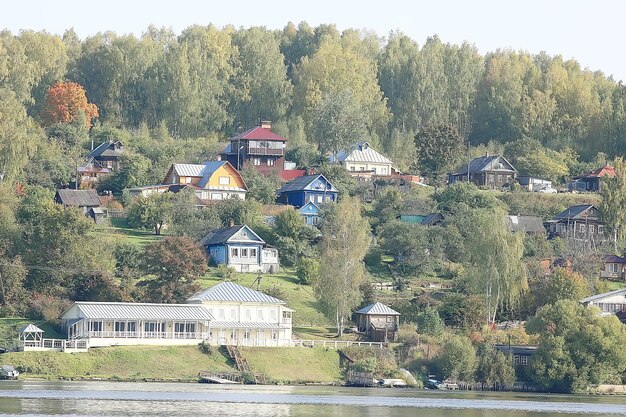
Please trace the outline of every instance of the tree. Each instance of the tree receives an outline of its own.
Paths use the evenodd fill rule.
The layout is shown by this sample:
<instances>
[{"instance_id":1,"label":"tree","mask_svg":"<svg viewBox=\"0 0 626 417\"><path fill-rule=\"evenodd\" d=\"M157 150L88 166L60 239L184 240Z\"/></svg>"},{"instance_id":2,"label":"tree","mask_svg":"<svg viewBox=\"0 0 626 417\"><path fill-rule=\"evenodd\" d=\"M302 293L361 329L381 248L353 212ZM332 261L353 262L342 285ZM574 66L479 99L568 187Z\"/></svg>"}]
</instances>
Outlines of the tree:
<instances>
[{"instance_id":1,"label":"tree","mask_svg":"<svg viewBox=\"0 0 626 417\"><path fill-rule=\"evenodd\" d=\"M207 259L202 249L197 243L186 237L167 237L163 239L146 246L143 258L143 269L145 273L154 274L156 279L145 282L151 293L152 302L183 302L199 288L195 281L207 270Z\"/></svg>"},{"instance_id":2,"label":"tree","mask_svg":"<svg viewBox=\"0 0 626 417\"><path fill-rule=\"evenodd\" d=\"M362 297L358 286L365 280L365 270L363 259L367 252L370 241L370 234L368 222L360 215L361 205L357 198L345 197L332 207L324 220L322 228L322 240L320 244L320 266L319 277L312 283L317 297L326 315L335 319L339 336L343 334L345 319L350 316L352 310L359 305Z\"/></svg>"},{"instance_id":3,"label":"tree","mask_svg":"<svg viewBox=\"0 0 626 417\"><path fill-rule=\"evenodd\" d=\"M570 271L564 268L557 268L548 276L543 278L536 291L535 296L538 307L548 304L552 304L560 300L572 300L577 301L589 295L590 291L589 285L585 278L579 273Z\"/></svg>"},{"instance_id":4,"label":"tree","mask_svg":"<svg viewBox=\"0 0 626 417\"><path fill-rule=\"evenodd\" d=\"M424 310L418 313L416 319L417 329L418 333L436 336L438 336L442 334L444 330L444 323L443 321L435 309L427 306Z\"/></svg>"},{"instance_id":5,"label":"tree","mask_svg":"<svg viewBox=\"0 0 626 417\"><path fill-rule=\"evenodd\" d=\"M547 305L540 309L535 316L526 323L527 333L539 335L539 346L536 353L531 359L529 365L529 374L532 381L543 389L561 392L580 392L585 390L589 384L608 384L621 383L622 374L626 366L626 353L623 349L626 339L626 330L615 315L601 316L596 308L583 306L578 301L568 300L559 300L553 304Z\"/></svg>"},{"instance_id":6,"label":"tree","mask_svg":"<svg viewBox=\"0 0 626 417\"><path fill-rule=\"evenodd\" d=\"M160 235L162 229L168 220L170 215L171 197L170 193L155 193L145 197L139 197L133 200L128 211L128 222L131 227L137 228L150 229L154 230L155 235Z\"/></svg>"},{"instance_id":7,"label":"tree","mask_svg":"<svg viewBox=\"0 0 626 417\"><path fill-rule=\"evenodd\" d=\"M281 184L280 178L274 174L264 175L252 167L245 167L241 172L243 178L248 188L247 198L253 198L263 204L274 204L276 200L276 191L280 188Z\"/></svg>"},{"instance_id":8,"label":"tree","mask_svg":"<svg viewBox=\"0 0 626 417\"><path fill-rule=\"evenodd\" d=\"M429 125L419 129L415 137L415 142L418 158L418 165L423 172L437 180L441 181L446 173L455 166L462 156L465 148L463 141L455 127L451 125Z\"/></svg>"},{"instance_id":9,"label":"tree","mask_svg":"<svg viewBox=\"0 0 626 417\"><path fill-rule=\"evenodd\" d=\"M290 208L278 214L275 220L275 230L277 237L276 244L281 252L281 258L288 265L296 265L302 259L308 256L313 256L314 252L312 246L313 240L317 237L318 233L314 228L307 226L303 217L294 208Z\"/></svg>"},{"instance_id":10,"label":"tree","mask_svg":"<svg viewBox=\"0 0 626 417\"><path fill-rule=\"evenodd\" d=\"M470 340L465 337L459 336L451 336L444 344L441 351L435 360L437 367L442 378L460 381L473 382L475 372L477 365L477 361L476 352Z\"/></svg>"},{"instance_id":11,"label":"tree","mask_svg":"<svg viewBox=\"0 0 626 417\"><path fill-rule=\"evenodd\" d=\"M496 349L488 343L484 343L480 348L478 354L478 363L476 375L477 380L488 387L499 388L507 388L513 385L516 377L514 368L510 357L505 356L502 352Z\"/></svg>"},{"instance_id":12,"label":"tree","mask_svg":"<svg viewBox=\"0 0 626 417\"><path fill-rule=\"evenodd\" d=\"M86 94L84 88L79 84L72 82L58 82L49 88L43 110L43 118L46 125L53 125L59 123L70 123L79 118L84 118L86 129L90 128L94 119L98 117L98 109L96 105L88 103Z\"/></svg>"},{"instance_id":13,"label":"tree","mask_svg":"<svg viewBox=\"0 0 626 417\"><path fill-rule=\"evenodd\" d=\"M621 156L614 160L615 177L611 178L605 177L600 180L602 181L601 194L602 198L601 209L603 219L606 223L614 232L617 237L622 241L626 236L626 210L623 209L626 207L626 162Z\"/></svg>"},{"instance_id":14,"label":"tree","mask_svg":"<svg viewBox=\"0 0 626 417\"><path fill-rule=\"evenodd\" d=\"M418 275L429 270L433 260L429 255L431 247L428 234L428 229L424 226L404 223L397 221L392 221L384 225L379 233L381 247L384 251L393 256L396 264L401 273L406 274Z\"/></svg>"},{"instance_id":15,"label":"tree","mask_svg":"<svg viewBox=\"0 0 626 417\"><path fill-rule=\"evenodd\" d=\"M22 261L20 256L12 257L8 257L6 253L0 253L0 305L5 316L10 315L16 312L24 314L26 299L26 292L24 286L27 274L27 270Z\"/></svg>"},{"instance_id":16,"label":"tree","mask_svg":"<svg viewBox=\"0 0 626 417\"><path fill-rule=\"evenodd\" d=\"M314 109L313 127L313 131L318 143L319 150L325 153L331 152L335 157L340 150L345 150L357 140L366 137L367 133L365 121L365 113L355 100L351 91L347 90L340 90L340 91L326 94L318 106Z\"/></svg>"}]
</instances>

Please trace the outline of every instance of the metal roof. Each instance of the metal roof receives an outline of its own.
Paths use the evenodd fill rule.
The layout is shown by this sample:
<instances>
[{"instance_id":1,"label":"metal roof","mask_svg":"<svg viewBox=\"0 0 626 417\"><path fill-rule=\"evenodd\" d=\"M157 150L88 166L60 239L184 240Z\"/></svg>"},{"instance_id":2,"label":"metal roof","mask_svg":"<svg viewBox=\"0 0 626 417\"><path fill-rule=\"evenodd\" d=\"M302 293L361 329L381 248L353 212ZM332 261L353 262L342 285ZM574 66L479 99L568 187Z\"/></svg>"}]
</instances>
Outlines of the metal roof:
<instances>
[{"instance_id":1,"label":"metal roof","mask_svg":"<svg viewBox=\"0 0 626 417\"><path fill-rule=\"evenodd\" d=\"M241 140L257 140L280 141L287 141L287 139L275 133L270 129L258 126L247 130L231 138L230 137L230 141Z\"/></svg>"},{"instance_id":2,"label":"metal roof","mask_svg":"<svg viewBox=\"0 0 626 417\"><path fill-rule=\"evenodd\" d=\"M502 156L494 155L490 156L488 155L483 157L475 158L470 161L469 168L470 173L478 173L486 171L517 172L517 171L508 160ZM467 174L468 169L467 164L461 166L455 175L462 174Z\"/></svg>"},{"instance_id":3,"label":"metal roof","mask_svg":"<svg viewBox=\"0 0 626 417\"><path fill-rule=\"evenodd\" d=\"M180 304L162 304L140 303L118 303L96 302L76 302L62 315L64 316L74 307L78 308L79 313L82 318L100 319L132 319L155 320L213 320L213 317L204 306L200 305Z\"/></svg>"},{"instance_id":4,"label":"metal roof","mask_svg":"<svg viewBox=\"0 0 626 417\"><path fill-rule=\"evenodd\" d=\"M599 300L605 298L610 297L616 295L622 294L626 295L626 288L616 290L605 293L594 295L584 298L579 301L582 303L586 303Z\"/></svg>"},{"instance_id":5,"label":"metal roof","mask_svg":"<svg viewBox=\"0 0 626 417\"><path fill-rule=\"evenodd\" d=\"M96 207L101 205L100 200L96 191L92 189L88 190L60 189L56 192L55 201L66 206L89 207Z\"/></svg>"},{"instance_id":6,"label":"metal roof","mask_svg":"<svg viewBox=\"0 0 626 417\"><path fill-rule=\"evenodd\" d=\"M123 151L122 146L122 142L118 141L109 140L104 142L94 149L88 154L87 158L93 158L103 156L119 156ZM115 147L116 144L119 144L120 149L116 150Z\"/></svg>"},{"instance_id":7,"label":"metal roof","mask_svg":"<svg viewBox=\"0 0 626 417\"><path fill-rule=\"evenodd\" d=\"M222 321L211 321L210 325L212 329L219 328L239 328L262 329L282 329L289 328L289 326L282 326L277 323L253 322Z\"/></svg>"},{"instance_id":8,"label":"metal roof","mask_svg":"<svg viewBox=\"0 0 626 417\"><path fill-rule=\"evenodd\" d=\"M337 160L340 162L353 162L393 164L392 161L383 155L371 148L368 142L360 142L352 146L354 147L347 151L342 151L337 154ZM331 162L333 159L331 156Z\"/></svg>"},{"instance_id":9,"label":"metal roof","mask_svg":"<svg viewBox=\"0 0 626 417\"><path fill-rule=\"evenodd\" d=\"M223 282L206 289L196 294L186 301L191 302L218 301L223 301L260 303L285 304L285 302L258 291L240 285L232 282Z\"/></svg>"},{"instance_id":10,"label":"metal roof","mask_svg":"<svg viewBox=\"0 0 626 417\"><path fill-rule=\"evenodd\" d=\"M301 191L307 189L308 186L319 178L323 179L323 181L327 184L326 188L326 192L337 192L337 190L324 176L320 174L310 175L303 176L296 178L291 181L284 184L278 191L278 193Z\"/></svg>"},{"instance_id":11,"label":"metal roof","mask_svg":"<svg viewBox=\"0 0 626 417\"><path fill-rule=\"evenodd\" d=\"M397 312L384 304L377 302L356 311L356 314L379 315L401 315Z\"/></svg>"},{"instance_id":12,"label":"metal roof","mask_svg":"<svg viewBox=\"0 0 626 417\"><path fill-rule=\"evenodd\" d=\"M520 231L528 233L545 233L546 231L543 225L543 218L536 216L529 216L507 215L505 220L508 228L511 232L515 232Z\"/></svg>"},{"instance_id":13,"label":"metal roof","mask_svg":"<svg viewBox=\"0 0 626 417\"><path fill-rule=\"evenodd\" d=\"M227 242L237 233L242 229L245 228L257 239L249 239L244 241L240 240L232 240L239 242L250 242L262 244L267 243L255 233L251 228L246 225L237 225L235 226L229 227L215 230L207 234L201 241L201 245L211 245L222 244Z\"/></svg>"},{"instance_id":14,"label":"metal roof","mask_svg":"<svg viewBox=\"0 0 626 417\"><path fill-rule=\"evenodd\" d=\"M596 207L592 205L575 205L577 206L572 206L563 211L555 216L553 220L564 219L572 219L579 218L587 211L593 208L597 211ZM597 216L591 216L595 218Z\"/></svg>"},{"instance_id":15,"label":"metal roof","mask_svg":"<svg viewBox=\"0 0 626 417\"><path fill-rule=\"evenodd\" d=\"M206 165L200 164L189 164L175 163L172 167L174 171L177 175L187 177L187 176L196 177L202 177Z\"/></svg>"},{"instance_id":16,"label":"metal roof","mask_svg":"<svg viewBox=\"0 0 626 417\"><path fill-rule=\"evenodd\" d=\"M31 324L33 323L22 326L17 332L21 334L26 333L44 333L44 331L33 324Z\"/></svg>"}]
</instances>

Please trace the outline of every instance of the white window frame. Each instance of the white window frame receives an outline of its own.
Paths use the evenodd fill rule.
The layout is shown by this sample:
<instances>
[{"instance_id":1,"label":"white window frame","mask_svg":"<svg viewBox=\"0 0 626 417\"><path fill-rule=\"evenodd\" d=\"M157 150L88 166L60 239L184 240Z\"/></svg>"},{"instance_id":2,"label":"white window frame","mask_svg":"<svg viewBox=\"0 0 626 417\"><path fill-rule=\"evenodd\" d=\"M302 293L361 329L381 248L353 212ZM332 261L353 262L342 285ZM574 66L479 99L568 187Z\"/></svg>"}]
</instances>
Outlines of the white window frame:
<instances>
[{"instance_id":1,"label":"white window frame","mask_svg":"<svg viewBox=\"0 0 626 417\"><path fill-rule=\"evenodd\" d=\"M226 176L220 176L219 179L219 185L229 185L230 183L230 177Z\"/></svg>"}]
</instances>

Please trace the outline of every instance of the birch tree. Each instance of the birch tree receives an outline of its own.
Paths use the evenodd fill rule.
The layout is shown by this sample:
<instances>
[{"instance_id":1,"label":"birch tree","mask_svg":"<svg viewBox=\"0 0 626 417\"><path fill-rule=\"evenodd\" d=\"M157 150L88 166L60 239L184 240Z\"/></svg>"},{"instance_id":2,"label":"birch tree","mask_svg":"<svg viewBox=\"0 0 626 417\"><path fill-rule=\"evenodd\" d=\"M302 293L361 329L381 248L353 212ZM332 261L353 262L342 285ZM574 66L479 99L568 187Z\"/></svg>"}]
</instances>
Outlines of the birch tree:
<instances>
[{"instance_id":1,"label":"birch tree","mask_svg":"<svg viewBox=\"0 0 626 417\"><path fill-rule=\"evenodd\" d=\"M331 207L322 226L322 240L320 244L320 269L319 276L314 280L313 285L316 295L327 317L335 319L339 337L343 334L345 320L363 299L359 288L361 283L365 280L365 270L363 259L367 252L370 242L369 224L360 214L361 207L358 198L344 197L339 203Z\"/></svg>"}]
</instances>

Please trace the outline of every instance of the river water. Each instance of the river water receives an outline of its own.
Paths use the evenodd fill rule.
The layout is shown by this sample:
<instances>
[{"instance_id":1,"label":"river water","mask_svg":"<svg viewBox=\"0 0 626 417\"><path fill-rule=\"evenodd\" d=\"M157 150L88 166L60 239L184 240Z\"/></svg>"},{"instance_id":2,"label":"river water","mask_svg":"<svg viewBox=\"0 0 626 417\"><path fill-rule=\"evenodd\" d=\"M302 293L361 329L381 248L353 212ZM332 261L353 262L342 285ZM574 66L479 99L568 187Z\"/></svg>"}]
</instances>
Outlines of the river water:
<instances>
[{"instance_id":1,"label":"river water","mask_svg":"<svg viewBox=\"0 0 626 417\"><path fill-rule=\"evenodd\" d=\"M266 416L270 417L311 416L319 417L330 416L350 417L355 416L400 417L410 416L429 417L511 417L596 416L626 416L626 397L612 396L582 396L515 393L461 392L371 388L258 386L158 383L38 381L0 381L0 416L237 416Z\"/></svg>"}]
</instances>

